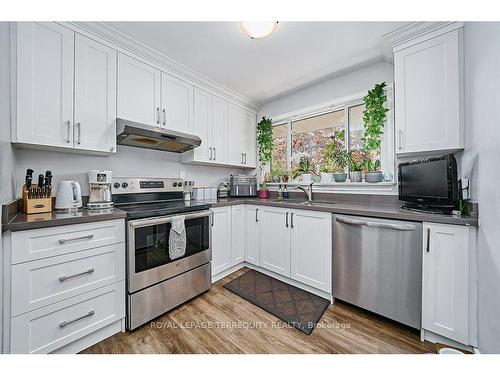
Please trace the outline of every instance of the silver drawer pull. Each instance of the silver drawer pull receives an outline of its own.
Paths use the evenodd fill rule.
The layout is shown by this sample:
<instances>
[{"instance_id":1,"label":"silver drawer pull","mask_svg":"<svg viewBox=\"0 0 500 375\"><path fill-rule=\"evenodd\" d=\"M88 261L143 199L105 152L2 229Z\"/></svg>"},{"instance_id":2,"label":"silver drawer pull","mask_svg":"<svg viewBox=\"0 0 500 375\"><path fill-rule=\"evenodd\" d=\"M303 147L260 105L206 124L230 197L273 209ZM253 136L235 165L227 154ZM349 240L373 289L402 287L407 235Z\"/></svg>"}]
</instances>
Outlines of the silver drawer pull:
<instances>
[{"instance_id":1,"label":"silver drawer pull","mask_svg":"<svg viewBox=\"0 0 500 375\"><path fill-rule=\"evenodd\" d=\"M89 317L93 316L96 313L94 312L96 311L92 310L85 315L74 319L70 321L64 321L59 324L60 328L62 328L68 325L76 322Z\"/></svg>"},{"instance_id":2,"label":"silver drawer pull","mask_svg":"<svg viewBox=\"0 0 500 375\"><path fill-rule=\"evenodd\" d=\"M59 280L62 282L68 279L74 278L80 276L87 275L85 274L90 274L94 272L94 268L92 268L88 270L80 273L75 274L68 276L63 276L59 277Z\"/></svg>"},{"instance_id":3,"label":"silver drawer pull","mask_svg":"<svg viewBox=\"0 0 500 375\"><path fill-rule=\"evenodd\" d=\"M88 234L90 235L68 239L60 239L59 242L61 244L63 244L67 242L72 241L88 239L91 239L95 236L92 234Z\"/></svg>"}]
</instances>

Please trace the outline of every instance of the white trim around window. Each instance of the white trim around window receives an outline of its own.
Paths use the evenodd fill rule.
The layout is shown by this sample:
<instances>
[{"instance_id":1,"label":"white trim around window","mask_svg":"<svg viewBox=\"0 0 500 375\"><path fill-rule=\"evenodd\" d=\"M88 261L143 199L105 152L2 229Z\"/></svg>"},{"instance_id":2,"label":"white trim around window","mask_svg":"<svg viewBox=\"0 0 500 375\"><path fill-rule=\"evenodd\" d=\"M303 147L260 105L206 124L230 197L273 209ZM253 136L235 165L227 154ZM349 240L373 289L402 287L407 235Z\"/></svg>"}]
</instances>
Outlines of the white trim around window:
<instances>
[{"instance_id":1,"label":"white trim around window","mask_svg":"<svg viewBox=\"0 0 500 375\"><path fill-rule=\"evenodd\" d=\"M273 118L273 126L283 125L287 124L287 134L291 135L291 126L292 122L339 110L344 110L346 145L348 144L349 136L349 108L357 105L364 104L362 99L366 94L366 92L361 92L338 99L331 102L325 103L280 115ZM383 172L391 171L396 179L395 162L394 137L394 86L393 82L389 82L386 87L387 99L387 106L389 109L382 139L380 156L381 168ZM344 183L320 184L315 184L316 191L327 192L359 193L370 194L397 194L396 182L385 182L372 184L368 183L351 183L348 181ZM287 136L287 164L289 170L291 167L291 137ZM273 190L277 189L278 184L272 183L267 185ZM289 183L286 186L294 186L299 184ZM266 170L270 170L270 166L267 166Z\"/></svg>"}]
</instances>

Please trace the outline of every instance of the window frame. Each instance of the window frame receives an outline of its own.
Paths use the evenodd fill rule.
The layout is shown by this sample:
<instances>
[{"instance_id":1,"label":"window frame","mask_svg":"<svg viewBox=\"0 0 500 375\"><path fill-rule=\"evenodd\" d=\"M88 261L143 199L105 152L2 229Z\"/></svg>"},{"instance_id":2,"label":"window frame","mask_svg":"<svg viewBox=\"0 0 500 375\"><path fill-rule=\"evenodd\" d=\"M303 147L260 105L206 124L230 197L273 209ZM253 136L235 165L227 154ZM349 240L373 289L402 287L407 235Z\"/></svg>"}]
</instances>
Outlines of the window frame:
<instances>
[{"instance_id":1,"label":"window frame","mask_svg":"<svg viewBox=\"0 0 500 375\"><path fill-rule=\"evenodd\" d=\"M344 110L345 138L344 140L347 150L351 149L349 139L350 134L349 119L349 108L363 104L363 97L368 93L364 91L323 104L298 111L276 116L272 126L277 126L286 125L287 137L287 169L290 170L292 161L292 122L309 118L341 110ZM394 132L394 84L391 82L386 84L387 106L389 108L382 138L380 153L381 169L384 172L392 172L394 177L392 182L386 182L374 184L369 184L372 190L394 190L396 175L395 167ZM338 190L337 188L343 186L342 190L359 190L367 191L365 183L348 183L335 183L323 185L327 190L331 189ZM272 160L268 170L271 171Z\"/></svg>"}]
</instances>

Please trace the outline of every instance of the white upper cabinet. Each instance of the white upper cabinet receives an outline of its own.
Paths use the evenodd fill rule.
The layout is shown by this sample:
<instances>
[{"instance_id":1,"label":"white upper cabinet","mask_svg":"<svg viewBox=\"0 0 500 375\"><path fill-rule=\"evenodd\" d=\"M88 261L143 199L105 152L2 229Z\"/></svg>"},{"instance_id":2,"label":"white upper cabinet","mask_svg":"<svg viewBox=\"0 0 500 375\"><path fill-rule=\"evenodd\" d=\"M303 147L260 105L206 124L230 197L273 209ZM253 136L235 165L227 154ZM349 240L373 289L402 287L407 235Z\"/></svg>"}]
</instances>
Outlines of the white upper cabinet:
<instances>
[{"instance_id":1,"label":"white upper cabinet","mask_svg":"<svg viewBox=\"0 0 500 375\"><path fill-rule=\"evenodd\" d=\"M469 239L470 228L464 226L424 223L423 274L422 309L422 328L469 346Z\"/></svg>"},{"instance_id":2,"label":"white upper cabinet","mask_svg":"<svg viewBox=\"0 0 500 375\"><path fill-rule=\"evenodd\" d=\"M463 30L459 28L444 34L435 36L426 40L421 38L417 41L394 47L395 90L395 109L396 153L401 154L409 154L428 153L457 150L464 148L463 105Z\"/></svg>"},{"instance_id":3,"label":"white upper cabinet","mask_svg":"<svg viewBox=\"0 0 500 375\"><path fill-rule=\"evenodd\" d=\"M162 71L161 78L162 96L161 105L161 123L163 127L180 132L191 134L193 133L193 85L179 79L163 72Z\"/></svg>"},{"instance_id":4,"label":"white upper cabinet","mask_svg":"<svg viewBox=\"0 0 500 375\"><path fill-rule=\"evenodd\" d=\"M219 163L227 163L228 123L228 109L229 105L227 101L216 96L212 96L212 112L211 135L210 142L212 149L212 161Z\"/></svg>"},{"instance_id":5,"label":"white upper cabinet","mask_svg":"<svg viewBox=\"0 0 500 375\"><path fill-rule=\"evenodd\" d=\"M116 51L92 40L76 34L75 39L75 78L74 147L79 149L109 152L116 152L116 126L115 122L116 116Z\"/></svg>"},{"instance_id":6,"label":"white upper cabinet","mask_svg":"<svg viewBox=\"0 0 500 375\"><path fill-rule=\"evenodd\" d=\"M332 214L325 212L321 212L301 210L294 210L290 212L291 244L291 278L331 294L332 286L331 276L332 252Z\"/></svg>"},{"instance_id":7,"label":"white upper cabinet","mask_svg":"<svg viewBox=\"0 0 500 375\"><path fill-rule=\"evenodd\" d=\"M161 84L161 71L126 55L118 54L118 96L117 100L118 106L118 118L121 118L150 125L161 126L161 110L160 106Z\"/></svg>"},{"instance_id":8,"label":"white upper cabinet","mask_svg":"<svg viewBox=\"0 0 500 375\"><path fill-rule=\"evenodd\" d=\"M255 114L245 109L235 105L231 104L229 106L229 117L228 132L229 136L228 149L228 162L231 164L254 168L256 165L255 154L256 156L256 142L255 135L256 129Z\"/></svg>"},{"instance_id":9,"label":"white upper cabinet","mask_svg":"<svg viewBox=\"0 0 500 375\"><path fill-rule=\"evenodd\" d=\"M74 71L74 32L53 22L19 22L16 27L16 47L17 51L16 78L16 115L15 130L12 135L12 142L69 148L73 148L73 93Z\"/></svg>"}]
</instances>

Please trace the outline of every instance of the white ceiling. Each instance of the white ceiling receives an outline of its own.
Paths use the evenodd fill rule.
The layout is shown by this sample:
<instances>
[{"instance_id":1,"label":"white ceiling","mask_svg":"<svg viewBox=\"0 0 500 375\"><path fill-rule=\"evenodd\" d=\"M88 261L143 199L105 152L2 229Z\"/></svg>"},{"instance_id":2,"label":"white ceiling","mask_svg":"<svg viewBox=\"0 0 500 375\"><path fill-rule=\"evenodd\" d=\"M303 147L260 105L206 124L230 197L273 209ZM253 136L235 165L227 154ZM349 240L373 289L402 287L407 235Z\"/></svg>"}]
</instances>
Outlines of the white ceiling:
<instances>
[{"instance_id":1,"label":"white ceiling","mask_svg":"<svg viewBox=\"0 0 500 375\"><path fill-rule=\"evenodd\" d=\"M268 38L253 41L241 32L239 22L107 22L106 24L228 88L261 104L299 87L304 87L321 79L339 74L382 59L382 36L408 24L400 22L280 22L276 31Z\"/></svg>"}]
</instances>

